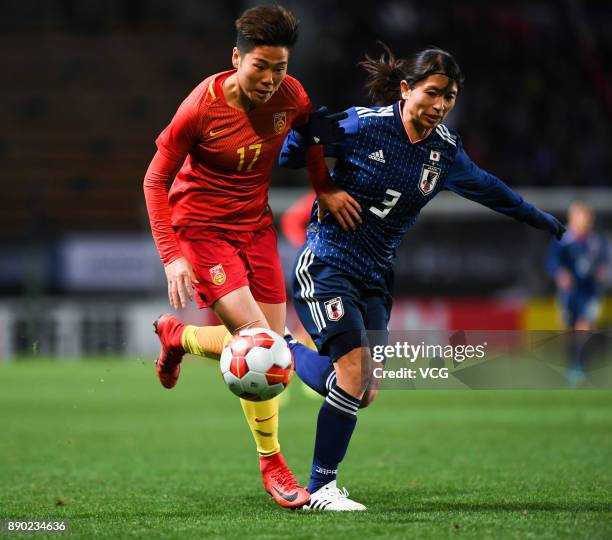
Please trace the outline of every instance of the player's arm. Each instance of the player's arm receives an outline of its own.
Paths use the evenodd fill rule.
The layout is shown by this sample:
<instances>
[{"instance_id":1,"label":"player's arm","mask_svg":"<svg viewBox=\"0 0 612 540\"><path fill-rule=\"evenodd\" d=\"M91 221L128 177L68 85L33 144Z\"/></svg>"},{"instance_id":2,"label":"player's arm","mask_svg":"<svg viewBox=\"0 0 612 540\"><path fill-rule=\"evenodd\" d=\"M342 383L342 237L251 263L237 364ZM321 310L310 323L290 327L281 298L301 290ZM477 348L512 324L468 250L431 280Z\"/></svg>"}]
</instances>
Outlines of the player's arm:
<instances>
[{"instance_id":1,"label":"player's arm","mask_svg":"<svg viewBox=\"0 0 612 540\"><path fill-rule=\"evenodd\" d=\"M318 218L319 222L323 220L325 211L328 211L336 220L344 231L355 230L362 221L360 214L362 210L358 202L346 191L338 187L332 182L323 153L323 149L319 144L308 148L306 152L306 166L313 188L317 194L318 202Z\"/></svg>"},{"instance_id":2,"label":"player's arm","mask_svg":"<svg viewBox=\"0 0 612 540\"><path fill-rule=\"evenodd\" d=\"M553 216L540 210L526 201L518 194L512 190L498 178L478 167L459 146L456 157L448 176L444 188L483 205L493 210L528 224L536 228L548 231L559 240L565 231L565 227Z\"/></svg>"},{"instance_id":3,"label":"player's arm","mask_svg":"<svg viewBox=\"0 0 612 540\"><path fill-rule=\"evenodd\" d=\"M168 187L172 182L183 162L170 159L158 151L153 158L146 172L143 186L148 214L153 237L163 263L168 283L168 295L170 304L176 309L186 306L185 289L189 298L193 300L193 283L199 283L190 264L183 255L177 241L171 224L170 209L168 201Z\"/></svg>"},{"instance_id":4,"label":"player's arm","mask_svg":"<svg viewBox=\"0 0 612 540\"><path fill-rule=\"evenodd\" d=\"M560 241L554 238L551 242L548 253L546 263L546 269L549 275L554 279L557 286L560 290L567 290L572 284L572 277L562 259L562 245Z\"/></svg>"},{"instance_id":5,"label":"player's arm","mask_svg":"<svg viewBox=\"0 0 612 540\"><path fill-rule=\"evenodd\" d=\"M193 93L183 102L169 125L165 128L156 141L158 149L146 172L143 187L150 224L154 240L163 263L168 283L168 295L170 304L176 309L181 305L186 306L186 290L188 298L193 299L193 283L199 283L190 264L182 254L171 224L171 214L168 199L168 190L194 142L198 132L198 110L196 97Z\"/></svg>"},{"instance_id":6,"label":"player's arm","mask_svg":"<svg viewBox=\"0 0 612 540\"><path fill-rule=\"evenodd\" d=\"M363 222L359 214L362 210L359 204L350 194L334 185L330 177L324 157L323 144L326 148L340 143L346 136L346 128L341 124L349 118L349 113L328 114L326 110L319 109L310 115L306 124L302 124L298 121L286 138L279 159L279 165L290 168L307 168L311 182L318 198L318 216L321 221L325 211L329 211L338 222L344 231L355 230L358 223Z\"/></svg>"},{"instance_id":7,"label":"player's arm","mask_svg":"<svg viewBox=\"0 0 612 540\"><path fill-rule=\"evenodd\" d=\"M324 128L329 133L335 134L320 142L323 147L324 156L336 158L346 154L352 147L358 131L358 116L352 107L344 112L333 115L334 120L338 125L338 129ZM279 158L279 165L286 168L297 169L306 167L307 151L313 146L308 140L308 135L303 135L303 130L294 128L290 131L285 139ZM314 139L313 130L308 130L312 142Z\"/></svg>"}]
</instances>

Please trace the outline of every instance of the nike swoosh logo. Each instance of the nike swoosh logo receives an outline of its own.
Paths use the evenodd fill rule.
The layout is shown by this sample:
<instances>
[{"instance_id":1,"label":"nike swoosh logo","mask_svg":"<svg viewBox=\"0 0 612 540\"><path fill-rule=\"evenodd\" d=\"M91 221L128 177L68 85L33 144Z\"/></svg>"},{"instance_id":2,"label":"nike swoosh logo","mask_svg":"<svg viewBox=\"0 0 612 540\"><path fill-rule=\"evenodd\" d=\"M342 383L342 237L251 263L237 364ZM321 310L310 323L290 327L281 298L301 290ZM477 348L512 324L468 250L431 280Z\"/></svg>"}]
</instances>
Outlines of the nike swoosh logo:
<instances>
[{"instance_id":1,"label":"nike swoosh logo","mask_svg":"<svg viewBox=\"0 0 612 540\"><path fill-rule=\"evenodd\" d=\"M259 423L264 422L273 418L274 418L275 414L273 414L273 415L267 418L261 419L257 418L257 417L254 419L256 423Z\"/></svg>"},{"instance_id":2,"label":"nike swoosh logo","mask_svg":"<svg viewBox=\"0 0 612 540\"><path fill-rule=\"evenodd\" d=\"M209 137L214 137L227 130L229 128L221 128L223 129L214 130L210 130L209 133Z\"/></svg>"},{"instance_id":3,"label":"nike swoosh logo","mask_svg":"<svg viewBox=\"0 0 612 540\"><path fill-rule=\"evenodd\" d=\"M298 493L296 492L290 495L287 495L279 491L277 488L273 487L274 491L282 498L286 501L289 502L293 502L297 499Z\"/></svg>"},{"instance_id":4,"label":"nike swoosh logo","mask_svg":"<svg viewBox=\"0 0 612 540\"><path fill-rule=\"evenodd\" d=\"M263 437L272 437L273 434L272 433L264 432L259 430L255 430L257 434L261 435Z\"/></svg>"}]
</instances>

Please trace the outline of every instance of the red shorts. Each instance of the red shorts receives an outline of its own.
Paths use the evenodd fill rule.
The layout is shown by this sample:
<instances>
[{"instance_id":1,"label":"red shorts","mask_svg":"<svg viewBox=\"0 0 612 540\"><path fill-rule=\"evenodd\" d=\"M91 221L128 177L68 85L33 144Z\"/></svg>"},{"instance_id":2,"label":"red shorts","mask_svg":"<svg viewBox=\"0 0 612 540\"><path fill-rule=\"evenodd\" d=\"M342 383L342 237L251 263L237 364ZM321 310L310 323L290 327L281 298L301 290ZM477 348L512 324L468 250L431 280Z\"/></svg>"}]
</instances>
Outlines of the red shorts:
<instances>
[{"instance_id":1,"label":"red shorts","mask_svg":"<svg viewBox=\"0 0 612 540\"><path fill-rule=\"evenodd\" d=\"M255 300L260 302L273 304L284 303L286 299L285 283L278 253L276 232L273 225L257 231L236 231L210 227L180 227L175 230L181 250L191 264L200 283L196 285L196 299L201 308L209 307L220 298L232 291L244 286L248 286Z\"/></svg>"}]
</instances>

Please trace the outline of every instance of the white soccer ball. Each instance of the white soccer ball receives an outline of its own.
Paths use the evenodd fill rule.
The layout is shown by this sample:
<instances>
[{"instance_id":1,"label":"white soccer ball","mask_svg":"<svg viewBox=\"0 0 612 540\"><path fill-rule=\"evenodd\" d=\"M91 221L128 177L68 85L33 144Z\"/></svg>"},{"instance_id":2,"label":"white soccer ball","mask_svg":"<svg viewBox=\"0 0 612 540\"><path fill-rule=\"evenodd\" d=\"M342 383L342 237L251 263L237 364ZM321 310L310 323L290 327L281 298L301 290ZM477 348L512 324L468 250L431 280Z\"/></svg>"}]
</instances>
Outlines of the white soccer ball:
<instances>
[{"instance_id":1,"label":"white soccer ball","mask_svg":"<svg viewBox=\"0 0 612 540\"><path fill-rule=\"evenodd\" d=\"M268 329L260 328L250 328L241 331L234 336L221 353L220 367L223 378L231 391L241 398L253 401L264 401L270 399L279 394L287 387L293 375L294 365L292 354L283 337Z\"/></svg>"}]
</instances>

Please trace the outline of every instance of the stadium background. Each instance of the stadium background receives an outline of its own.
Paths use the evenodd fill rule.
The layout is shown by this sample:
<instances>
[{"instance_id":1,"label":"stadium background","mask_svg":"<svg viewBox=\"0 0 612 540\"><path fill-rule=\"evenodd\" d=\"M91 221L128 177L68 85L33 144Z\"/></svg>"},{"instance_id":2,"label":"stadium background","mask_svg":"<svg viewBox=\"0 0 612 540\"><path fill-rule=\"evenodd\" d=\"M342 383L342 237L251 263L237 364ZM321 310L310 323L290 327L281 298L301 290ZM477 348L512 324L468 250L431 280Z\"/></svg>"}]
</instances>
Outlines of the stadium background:
<instances>
[{"instance_id":1,"label":"stadium background","mask_svg":"<svg viewBox=\"0 0 612 540\"><path fill-rule=\"evenodd\" d=\"M1 19L1 111L0 158L3 186L0 237L0 357L32 353L69 356L94 353L151 353L156 346L148 331L148 321L164 307L164 277L149 233L141 186L144 172L155 150L154 140L188 92L207 74L229 68L234 36L233 20L249 2L167 2L159 0L124 2L9 2ZM439 2L431 6L416 2L351 2L286 2L301 20L301 38L291 58L290 72L302 80L314 103L338 110L353 104L367 104L363 74L356 65L365 53L377 54L379 38L402 56L431 43L454 52L468 80L448 123L459 130L471 157L544 209L562 218L570 201L579 196L596 206L599 230L609 233L612 222L612 193L610 189L612 92L609 69L612 52L612 11L603 4L584 2ZM394 328L462 328L557 329L551 283L543 268L549 237L451 195L436 198L404 241L397 264L397 297ZM305 174L276 169L270 201L277 217L309 186ZM288 268L292 262L293 251L282 238L280 248ZM190 309L187 320L202 320L202 315ZM612 322L609 304L604 315L605 325Z\"/></svg>"},{"instance_id":2,"label":"stadium background","mask_svg":"<svg viewBox=\"0 0 612 540\"><path fill-rule=\"evenodd\" d=\"M213 538L306 538L343 535L371 538L441 537L496 538L609 538L612 531L610 457L612 450L611 392L522 392L382 391L375 406L360 412L359 426L339 479L371 510L363 516L306 516L281 512L261 490L256 458L235 398L222 386L215 362L192 358L185 363L179 385L171 393L159 386L152 369L158 346L150 322L168 309L163 270L150 236L142 192L142 177L155 150L154 140L188 92L207 74L229 68L235 17L251 3L237 1L95 0L4 1L0 18L0 164L2 188L0 228L0 519L67 518L75 537ZM471 156L541 207L561 218L573 198L585 199L596 207L598 229L609 237L612 229L611 147L612 87L612 11L606 2L497 2L335 1L284 2L302 21L301 38L291 58L290 72L303 81L315 104L337 109L367 102L357 62L382 39L401 55L432 43L454 52L468 80L449 122L461 132ZM397 266L397 296L391 329L557 329L552 285L543 268L549 236L452 196L440 196L429 206L402 245ZM282 414L282 450L302 483L308 478L318 401L307 398L294 382ZM309 187L304 174L276 169L270 198L277 217ZM196 323L213 319L192 307L181 316ZM281 239L280 250L289 265L293 249ZM609 302L601 324L609 329L612 319Z\"/></svg>"}]
</instances>

